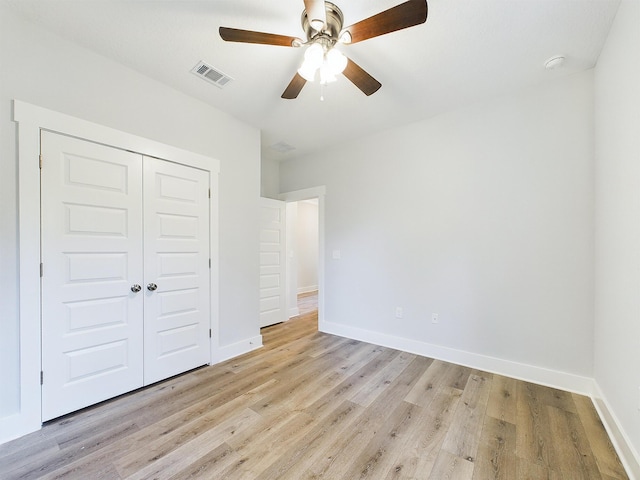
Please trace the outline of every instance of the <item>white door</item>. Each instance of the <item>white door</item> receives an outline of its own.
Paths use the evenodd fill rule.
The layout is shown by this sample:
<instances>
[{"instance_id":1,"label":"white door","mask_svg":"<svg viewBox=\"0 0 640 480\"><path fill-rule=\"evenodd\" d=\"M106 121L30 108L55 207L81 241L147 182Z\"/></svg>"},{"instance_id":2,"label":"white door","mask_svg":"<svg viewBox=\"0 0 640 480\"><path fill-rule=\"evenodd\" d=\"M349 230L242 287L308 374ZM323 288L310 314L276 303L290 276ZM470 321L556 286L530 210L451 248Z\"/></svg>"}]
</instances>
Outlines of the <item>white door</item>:
<instances>
[{"instance_id":1,"label":"white door","mask_svg":"<svg viewBox=\"0 0 640 480\"><path fill-rule=\"evenodd\" d=\"M142 386L143 376L143 307L144 291L134 292L131 286L142 285L142 183L141 156L135 154L43 131L42 146L43 165L41 174L42 250L42 310L43 420L47 420Z\"/></svg>"},{"instance_id":2,"label":"white door","mask_svg":"<svg viewBox=\"0 0 640 480\"><path fill-rule=\"evenodd\" d=\"M209 231L209 173L201 170L157 159L144 157L144 195L145 237L144 288L145 304L144 383L148 384L208 363L210 358L209 337L210 320Z\"/></svg>"},{"instance_id":3,"label":"white door","mask_svg":"<svg viewBox=\"0 0 640 480\"><path fill-rule=\"evenodd\" d=\"M285 321L287 317L286 300L286 284L285 280L286 270L285 246L286 224L286 203L281 201L261 197L260 254L260 327L266 326Z\"/></svg>"},{"instance_id":4,"label":"white door","mask_svg":"<svg viewBox=\"0 0 640 480\"><path fill-rule=\"evenodd\" d=\"M42 420L48 420L207 363L210 357L209 177L209 172L43 131L42 138L42 289Z\"/></svg>"}]
</instances>

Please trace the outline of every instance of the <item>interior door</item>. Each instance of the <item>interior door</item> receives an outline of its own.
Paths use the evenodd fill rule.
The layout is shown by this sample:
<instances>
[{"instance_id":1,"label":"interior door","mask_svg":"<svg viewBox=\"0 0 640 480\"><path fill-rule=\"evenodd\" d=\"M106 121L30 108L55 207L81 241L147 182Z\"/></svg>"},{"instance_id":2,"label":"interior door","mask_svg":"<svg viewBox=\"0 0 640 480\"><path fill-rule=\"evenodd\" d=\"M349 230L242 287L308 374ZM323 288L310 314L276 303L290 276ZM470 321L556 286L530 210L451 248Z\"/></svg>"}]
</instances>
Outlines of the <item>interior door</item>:
<instances>
[{"instance_id":1,"label":"interior door","mask_svg":"<svg viewBox=\"0 0 640 480\"><path fill-rule=\"evenodd\" d=\"M145 313L144 382L148 384L208 363L210 358L209 331L210 327L209 224L209 174L205 171L166 161L145 157L144 162L145 269L144 278Z\"/></svg>"},{"instance_id":2,"label":"interior door","mask_svg":"<svg viewBox=\"0 0 640 480\"><path fill-rule=\"evenodd\" d=\"M286 203L281 201L261 197L260 254L260 328L284 321L288 318L286 306L286 284L285 280L286 270L285 244L286 228Z\"/></svg>"},{"instance_id":3,"label":"interior door","mask_svg":"<svg viewBox=\"0 0 640 480\"><path fill-rule=\"evenodd\" d=\"M135 285L142 285L142 172L140 155L44 131L41 138L43 163L41 175L42 249L42 318L43 420L47 420L140 387L143 380L143 291L135 292Z\"/></svg>"}]
</instances>

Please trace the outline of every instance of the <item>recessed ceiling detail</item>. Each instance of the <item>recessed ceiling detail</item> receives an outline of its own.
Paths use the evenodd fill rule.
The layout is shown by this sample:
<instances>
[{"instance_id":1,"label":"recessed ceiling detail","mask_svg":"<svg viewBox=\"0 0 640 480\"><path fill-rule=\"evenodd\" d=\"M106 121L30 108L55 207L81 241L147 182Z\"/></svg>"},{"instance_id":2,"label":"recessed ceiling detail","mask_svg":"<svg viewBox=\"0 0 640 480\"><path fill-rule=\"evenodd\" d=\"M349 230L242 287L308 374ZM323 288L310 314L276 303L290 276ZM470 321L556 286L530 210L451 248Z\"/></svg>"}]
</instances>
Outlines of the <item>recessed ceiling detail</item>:
<instances>
[{"instance_id":1,"label":"recessed ceiling detail","mask_svg":"<svg viewBox=\"0 0 640 480\"><path fill-rule=\"evenodd\" d=\"M233 80L231 77L205 63L201 61L190 71L200 77L206 81L215 85L220 88L222 88L228 84L229 82Z\"/></svg>"}]
</instances>

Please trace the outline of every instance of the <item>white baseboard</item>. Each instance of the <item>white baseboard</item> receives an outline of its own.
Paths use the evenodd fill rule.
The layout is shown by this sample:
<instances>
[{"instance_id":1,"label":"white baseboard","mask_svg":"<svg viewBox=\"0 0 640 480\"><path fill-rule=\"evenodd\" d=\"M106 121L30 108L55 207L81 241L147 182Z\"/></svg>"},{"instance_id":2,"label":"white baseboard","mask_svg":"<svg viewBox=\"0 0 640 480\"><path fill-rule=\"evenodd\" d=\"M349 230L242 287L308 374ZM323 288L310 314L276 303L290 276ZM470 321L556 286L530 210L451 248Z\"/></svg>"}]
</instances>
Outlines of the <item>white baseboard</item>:
<instances>
[{"instance_id":1,"label":"white baseboard","mask_svg":"<svg viewBox=\"0 0 640 480\"><path fill-rule=\"evenodd\" d=\"M219 347L219 348L214 357L214 363L219 363L257 349L263 347L261 334L253 337L228 345Z\"/></svg>"},{"instance_id":2,"label":"white baseboard","mask_svg":"<svg viewBox=\"0 0 640 480\"><path fill-rule=\"evenodd\" d=\"M483 355L375 332L335 323L324 321L319 324L320 331L412 353L526 381L584 395L591 398L627 473L631 480L640 480L640 458L602 392L599 386L593 378L548 369Z\"/></svg>"},{"instance_id":3,"label":"white baseboard","mask_svg":"<svg viewBox=\"0 0 640 480\"><path fill-rule=\"evenodd\" d=\"M600 388L598 384L594 380L594 388L593 401L596 409L625 469L631 480L640 480L640 457L634 448L618 419Z\"/></svg>"},{"instance_id":4,"label":"white baseboard","mask_svg":"<svg viewBox=\"0 0 640 480\"><path fill-rule=\"evenodd\" d=\"M0 418L0 445L7 442L38 430L41 428L40 418L34 418L23 413L16 413L16 414ZM212 359L212 364L219 363L228 359L244 354L262 347L262 335L257 336L229 345L221 347L215 353Z\"/></svg>"},{"instance_id":5,"label":"white baseboard","mask_svg":"<svg viewBox=\"0 0 640 480\"><path fill-rule=\"evenodd\" d=\"M16 414L0 418L0 445L28 434L36 431L41 428L41 424L40 419L29 418L29 416L21 413L16 413Z\"/></svg>"},{"instance_id":6,"label":"white baseboard","mask_svg":"<svg viewBox=\"0 0 640 480\"><path fill-rule=\"evenodd\" d=\"M298 287L297 292L297 294L301 294L314 292L318 290L318 285L310 285L312 286L308 286Z\"/></svg>"},{"instance_id":7,"label":"white baseboard","mask_svg":"<svg viewBox=\"0 0 640 480\"><path fill-rule=\"evenodd\" d=\"M474 353L380 333L325 321L319 327L324 332L363 341L370 343L453 363L534 383L585 395L592 396L594 382L592 378L577 375L548 369Z\"/></svg>"}]
</instances>

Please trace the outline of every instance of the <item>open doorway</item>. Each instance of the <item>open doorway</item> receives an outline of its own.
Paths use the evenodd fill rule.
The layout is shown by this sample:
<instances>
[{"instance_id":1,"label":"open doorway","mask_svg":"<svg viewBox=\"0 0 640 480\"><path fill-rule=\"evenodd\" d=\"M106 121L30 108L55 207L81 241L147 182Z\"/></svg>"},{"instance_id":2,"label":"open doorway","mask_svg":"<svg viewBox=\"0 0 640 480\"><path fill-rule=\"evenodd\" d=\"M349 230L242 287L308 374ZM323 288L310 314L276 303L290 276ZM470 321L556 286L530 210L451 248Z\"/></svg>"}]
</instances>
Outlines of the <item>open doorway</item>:
<instances>
[{"instance_id":1,"label":"open doorway","mask_svg":"<svg viewBox=\"0 0 640 480\"><path fill-rule=\"evenodd\" d=\"M317 311L318 285L319 218L318 211L318 198L314 198L293 202L286 203L287 225L287 269L289 312L289 317L308 314Z\"/></svg>"},{"instance_id":2,"label":"open doorway","mask_svg":"<svg viewBox=\"0 0 640 480\"><path fill-rule=\"evenodd\" d=\"M286 256L287 270L286 277L289 319L301 315L308 316L317 313L318 329L323 330L324 316L324 207L325 191L324 186L280 194L280 199L286 202L286 236L287 252Z\"/></svg>"}]
</instances>

